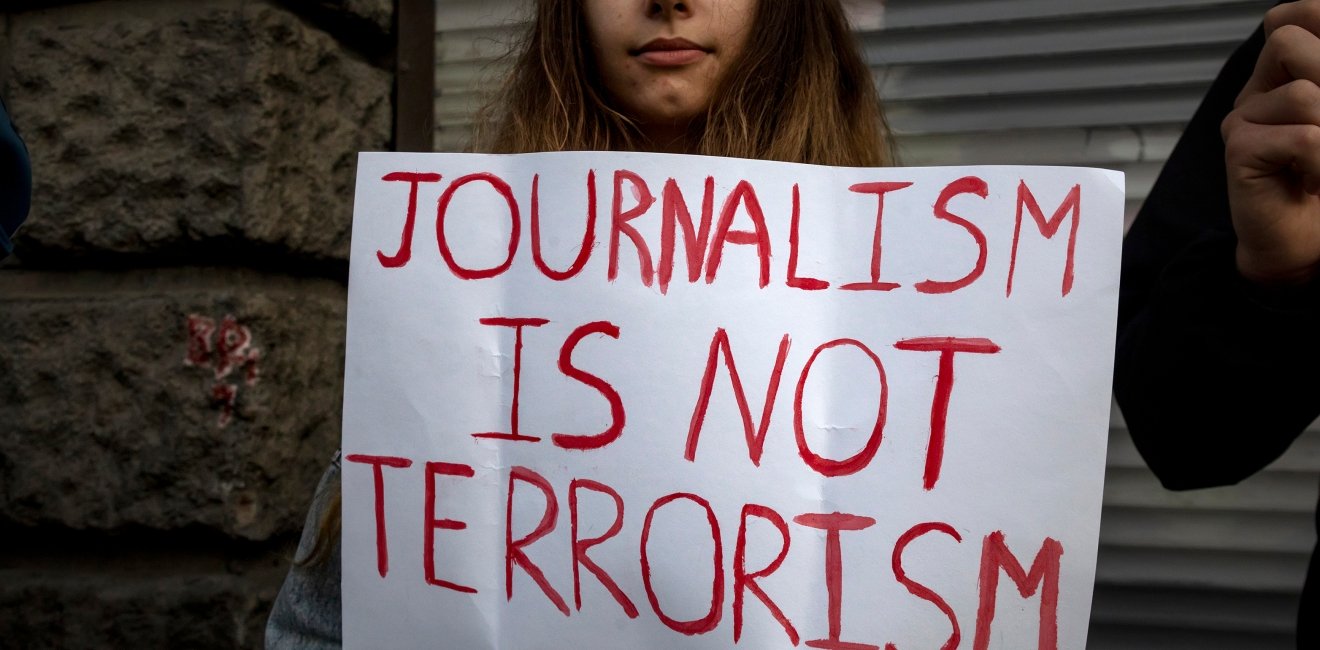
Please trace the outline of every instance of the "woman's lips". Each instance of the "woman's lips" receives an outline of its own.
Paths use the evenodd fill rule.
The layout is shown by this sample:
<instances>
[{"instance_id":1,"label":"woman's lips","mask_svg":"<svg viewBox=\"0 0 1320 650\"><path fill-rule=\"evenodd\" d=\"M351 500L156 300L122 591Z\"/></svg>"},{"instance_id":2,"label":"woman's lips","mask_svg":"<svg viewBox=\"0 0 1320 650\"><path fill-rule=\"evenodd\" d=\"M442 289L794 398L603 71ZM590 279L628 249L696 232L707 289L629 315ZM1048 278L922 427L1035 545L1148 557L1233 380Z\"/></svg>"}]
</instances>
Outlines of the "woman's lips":
<instances>
[{"instance_id":1,"label":"woman's lips","mask_svg":"<svg viewBox=\"0 0 1320 650\"><path fill-rule=\"evenodd\" d=\"M696 62L708 54L707 50L690 41L680 38L656 38L631 53L645 64L661 67L673 67L686 65Z\"/></svg>"}]
</instances>

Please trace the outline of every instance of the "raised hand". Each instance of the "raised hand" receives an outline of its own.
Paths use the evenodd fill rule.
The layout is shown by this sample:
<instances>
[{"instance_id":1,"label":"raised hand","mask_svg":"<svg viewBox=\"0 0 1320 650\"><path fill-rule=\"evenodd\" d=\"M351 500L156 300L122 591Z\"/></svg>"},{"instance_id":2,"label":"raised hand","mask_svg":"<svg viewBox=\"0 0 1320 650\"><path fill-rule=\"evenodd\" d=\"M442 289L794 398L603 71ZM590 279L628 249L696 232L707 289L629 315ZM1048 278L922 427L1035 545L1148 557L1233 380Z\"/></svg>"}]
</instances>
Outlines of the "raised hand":
<instances>
[{"instance_id":1,"label":"raised hand","mask_svg":"<svg viewBox=\"0 0 1320 650\"><path fill-rule=\"evenodd\" d=\"M1221 127L1225 143L1229 198L1233 222L1239 241L1236 252L1237 268L1243 277L1266 286L1307 283L1320 272L1320 0L1303 0L1275 6L1265 17L1266 42L1253 73Z\"/></svg>"}]
</instances>

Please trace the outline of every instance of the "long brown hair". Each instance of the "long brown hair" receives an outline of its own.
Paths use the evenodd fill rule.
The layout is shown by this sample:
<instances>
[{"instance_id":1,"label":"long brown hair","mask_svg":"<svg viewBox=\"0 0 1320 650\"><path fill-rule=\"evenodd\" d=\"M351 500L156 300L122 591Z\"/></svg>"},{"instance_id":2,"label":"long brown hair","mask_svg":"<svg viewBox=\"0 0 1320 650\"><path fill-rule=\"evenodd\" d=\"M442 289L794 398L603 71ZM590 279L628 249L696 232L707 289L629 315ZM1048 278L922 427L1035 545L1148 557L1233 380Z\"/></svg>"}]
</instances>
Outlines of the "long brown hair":
<instances>
[{"instance_id":1,"label":"long brown hair","mask_svg":"<svg viewBox=\"0 0 1320 650\"><path fill-rule=\"evenodd\" d=\"M691 127L696 153L725 156L844 166L876 166L893 164L893 150L876 88L839 0L760 0L743 55L720 80L707 114ZM647 147L634 121L614 107L600 80L588 36L582 0L537 0L533 19L502 88L481 113L472 150L496 153L571 150L643 150Z\"/></svg>"}]
</instances>

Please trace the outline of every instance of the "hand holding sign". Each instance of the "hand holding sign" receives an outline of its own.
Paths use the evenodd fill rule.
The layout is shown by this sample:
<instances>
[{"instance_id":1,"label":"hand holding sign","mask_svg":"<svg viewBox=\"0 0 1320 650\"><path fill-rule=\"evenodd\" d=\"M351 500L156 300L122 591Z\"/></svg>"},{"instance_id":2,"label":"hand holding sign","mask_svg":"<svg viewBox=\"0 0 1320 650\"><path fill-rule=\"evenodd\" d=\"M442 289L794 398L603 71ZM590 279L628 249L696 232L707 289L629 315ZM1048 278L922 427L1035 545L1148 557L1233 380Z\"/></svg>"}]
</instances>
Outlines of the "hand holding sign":
<instances>
[{"instance_id":1,"label":"hand holding sign","mask_svg":"<svg viewBox=\"0 0 1320 650\"><path fill-rule=\"evenodd\" d=\"M1265 284L1303 283L1315 277L1320 268L1320 0L1304 0L1279 5L1265 15L1267 41L1249 81L1237 99L1235 110L1224 120L1222 130L1226 148L1229 197L1234 227L1238 235L1237 266L1243 277Z\"/></svg>"},{"instance_id":2,"label":"hand holding sign","mask_svg":"<svg viewBox=\"0 0 1320 650\"><path fill-rule=\"evenodd\" d=\"M514 156L367 154L360 161L352 256L344 432L344 636L347 647L632 648L814 647L867 649L925 647L1083 648L1093 580L1105 448L1123 195L1120 175L1098 170L1051 168L852 169L704 157L606 153L563 153Z\"/></svg>"}]
</instances>

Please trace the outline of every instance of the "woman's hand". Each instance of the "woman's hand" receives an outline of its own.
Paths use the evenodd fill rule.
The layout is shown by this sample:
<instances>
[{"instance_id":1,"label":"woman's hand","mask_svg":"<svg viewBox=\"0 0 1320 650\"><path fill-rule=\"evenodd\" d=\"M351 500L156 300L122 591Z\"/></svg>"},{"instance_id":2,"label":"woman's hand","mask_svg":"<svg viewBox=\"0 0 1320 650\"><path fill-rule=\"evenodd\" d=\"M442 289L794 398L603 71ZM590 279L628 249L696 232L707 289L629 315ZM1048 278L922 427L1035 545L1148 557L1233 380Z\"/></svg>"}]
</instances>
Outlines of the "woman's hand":
<instances>
[{"instance_id":1,"label":"woman's hand","mask_svg":"<svg viewBox=\"0 0 1320 650\"><path fill-rule=\"evenodd\" d=\"M1267 286L1310 282L1320 271L1320 0L1303 0L1275 6L1265 17L1266 42L1253 73L1221 127L1225 143L1229 198L1233 222L1238 238L1235 264L1243 277Z\"/></svg>"}]
</instances>

